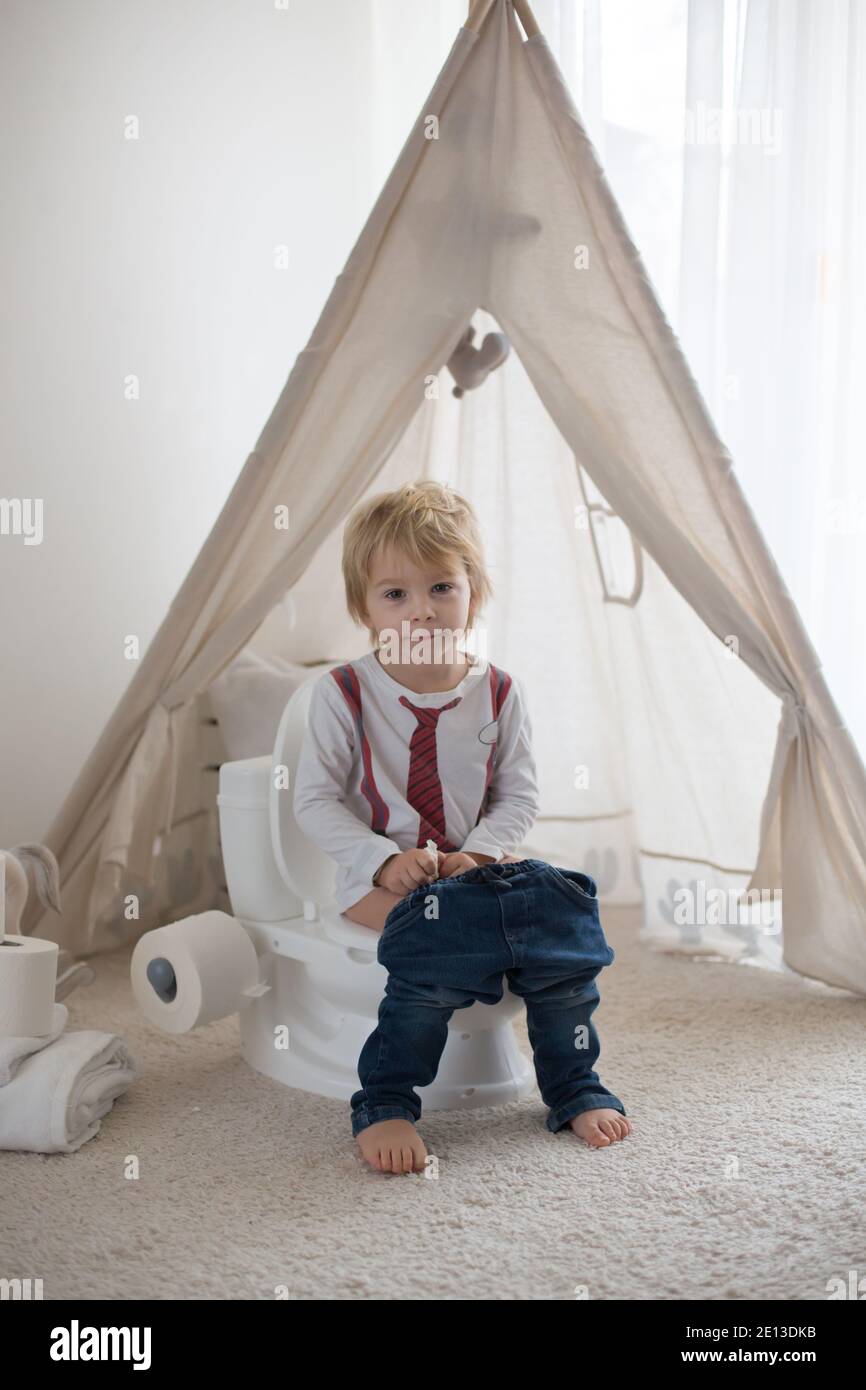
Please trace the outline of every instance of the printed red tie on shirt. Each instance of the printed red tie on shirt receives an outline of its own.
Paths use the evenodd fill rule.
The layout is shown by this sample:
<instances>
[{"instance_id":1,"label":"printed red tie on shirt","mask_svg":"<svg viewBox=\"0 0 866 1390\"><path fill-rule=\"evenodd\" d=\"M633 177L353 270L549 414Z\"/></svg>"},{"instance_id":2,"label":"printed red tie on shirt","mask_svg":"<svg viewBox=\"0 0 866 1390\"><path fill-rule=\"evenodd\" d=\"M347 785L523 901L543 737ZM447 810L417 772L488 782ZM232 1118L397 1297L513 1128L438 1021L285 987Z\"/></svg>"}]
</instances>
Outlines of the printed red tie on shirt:
<instances>
[{"instance_id":1,"label":"printed red tie on shirt","mask_svg":"<svg viewBox=\"0 0 866 1390\"><path fill-rule=\"evenodd\" d=\"M438 708L415 707L405 696L400 696L400 703L413 712L419 722L410 740L410 759L406 797L408 802L419 815L418 847L425 846L428 839L432 839L443 852L452 852L455 848L446 837L442 788L439 780L436 744L437 723L440 715L460 703L461 696Z\"/></svg>"}]
</instances>

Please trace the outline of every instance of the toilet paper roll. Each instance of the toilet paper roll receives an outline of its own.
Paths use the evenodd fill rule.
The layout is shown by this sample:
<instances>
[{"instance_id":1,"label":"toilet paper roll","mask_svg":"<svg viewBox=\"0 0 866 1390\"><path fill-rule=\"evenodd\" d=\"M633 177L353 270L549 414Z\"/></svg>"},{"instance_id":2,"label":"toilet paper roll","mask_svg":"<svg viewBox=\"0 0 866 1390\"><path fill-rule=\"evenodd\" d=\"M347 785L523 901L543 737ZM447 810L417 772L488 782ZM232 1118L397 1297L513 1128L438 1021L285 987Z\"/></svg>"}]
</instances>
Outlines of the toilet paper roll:
<instances>
[{"instance_id":1,"label":"toilet paper roll","mask_svg":"<svg viewBox=\"0 0 866 1390\"><path fill-rule=\"evenodd\" d=\"M52 1031L59 947L56 943L34 937L6 934L0 942L0 1036L29 1037L49 1036Z\"/></svg>"},{"instance_id":2,"label":"toilet paper roll","mask_svg":"<svg viewBox=\"0 0 866 1390\"><path fill-rule=\"evenodd\" d=\"M146 1017L163 1031L174 1034L184 1033L202 1024L229 1016L247 1006L260 979L256 951L250 936L236 919L216 909L148 931L139 940L134 950L131 963L131 980L136 1001Z\"/></svg>"}]
</instances>

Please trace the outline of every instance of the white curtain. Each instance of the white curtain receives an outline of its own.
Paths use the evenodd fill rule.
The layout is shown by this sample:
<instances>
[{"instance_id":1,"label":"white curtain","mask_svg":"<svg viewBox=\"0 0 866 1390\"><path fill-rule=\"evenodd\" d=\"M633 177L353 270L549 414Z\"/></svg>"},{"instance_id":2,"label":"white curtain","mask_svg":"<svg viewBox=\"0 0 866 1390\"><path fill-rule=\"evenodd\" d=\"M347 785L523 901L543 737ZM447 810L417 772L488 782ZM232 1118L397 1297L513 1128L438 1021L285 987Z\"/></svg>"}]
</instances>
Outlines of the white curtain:
<instances>
[{"instance_id":1,"label":"white curtain","mask_svg":"<svg viewBox=\"0 0 866 1390\"><path fill-rule=\"evenodd\" d=\"M722 207L720 229L726 243L723 278L715 295L709 286L703 296L692 272L691 246L682 254L682 294L703 297L718 346L714 378L708 380L715 417L824 665L829 685L862 753L866 748L866 712L861 695L866 684L866 392L866 263L866 9L860 0L750 0L742 24L742 51L735 89L739 111L769 113L773 120L772 147L741 141L730 148L728 203Z\"/></svg>"},{"instance_id":2,"label":"white curtain","mask_svg":"<svg viewBox=\"0 0 866 1390\"><path fill-rule=\"evenodd\" d=\"M735 459L737 473L822 660L830 687L862 753L866 745L866 467L866 192L866 9L860 0L622 0L536 0L533 10L563 70L628 225L722 437Z\"/></svg>"}]
</instances>

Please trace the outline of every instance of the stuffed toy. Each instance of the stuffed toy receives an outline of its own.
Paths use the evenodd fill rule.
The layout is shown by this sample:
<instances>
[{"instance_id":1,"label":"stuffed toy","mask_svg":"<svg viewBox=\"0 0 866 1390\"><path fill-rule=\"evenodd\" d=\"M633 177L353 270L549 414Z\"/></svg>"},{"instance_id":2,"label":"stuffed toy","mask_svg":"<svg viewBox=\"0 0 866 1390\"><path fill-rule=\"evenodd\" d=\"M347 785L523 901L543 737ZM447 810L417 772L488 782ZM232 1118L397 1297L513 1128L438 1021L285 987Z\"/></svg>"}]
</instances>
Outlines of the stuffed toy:
<instances>
[{"instance_id":1,"label":"stuffed toy","mask_svg":"<svg viewBox=\"0 0 866 1390\"><path fill-rule=\"evenodd\" d=\"M462 336L457 347L446 364L456 383L452 394L460 399L466 390L478 389L492 372L506 360L510 349L509 339L501 332L488 332L479 349L473 346L475 330L471 323Z\"/></svg>"}]
</instances>

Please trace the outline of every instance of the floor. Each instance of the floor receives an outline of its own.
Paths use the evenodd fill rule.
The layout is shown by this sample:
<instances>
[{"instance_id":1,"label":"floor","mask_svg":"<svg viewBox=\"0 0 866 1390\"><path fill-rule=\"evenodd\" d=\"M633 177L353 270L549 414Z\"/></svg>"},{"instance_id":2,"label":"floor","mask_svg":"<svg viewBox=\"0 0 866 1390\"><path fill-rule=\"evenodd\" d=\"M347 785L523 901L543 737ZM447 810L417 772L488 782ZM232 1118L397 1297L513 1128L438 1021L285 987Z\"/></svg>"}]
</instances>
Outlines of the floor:
<instances>
[{"instance_id":1,"label":"floor","mask_svg":"<svg viewBox=\"0 0 866 1390\"><path fill-rule=\"evenodd\" d=\"M438 1178L375 1173L364 1164L349 1131L347 1105L283 1087L252 1072L241 1058L236 1017L175 1039L157 1032L136 1013L129 982L129 949L96 958L97 981L68 996L69 1027L103 1028L126 1037L139 1069L138 1079L104 1120L100 1133L75 1155L0 1154L0 1276L42 1278L45 1299L539 1299L823 1299L830 1279L866 1274L866 1096L865 999L790 975L653 953L638 944L633 914L610 909L601 915L617 960L599 979L600 1078L624 1100L635 1133L609 1150L589 1150L567 1131L551 1135L539 1095L494 1109L429 1113L419 1127L438 1164Z\"/></svg>"}]
</instances>

